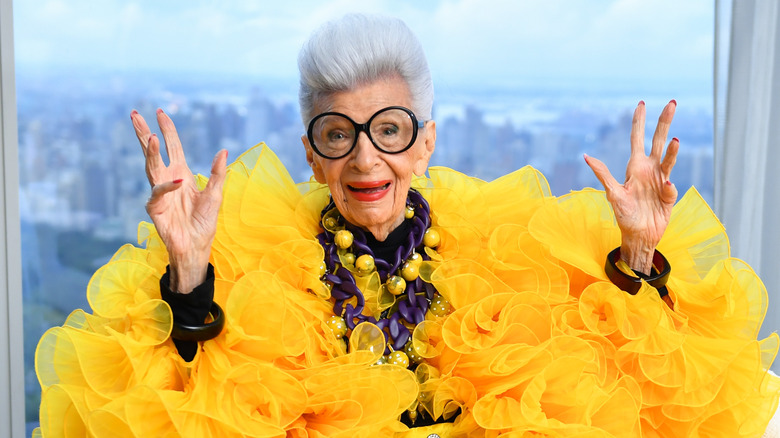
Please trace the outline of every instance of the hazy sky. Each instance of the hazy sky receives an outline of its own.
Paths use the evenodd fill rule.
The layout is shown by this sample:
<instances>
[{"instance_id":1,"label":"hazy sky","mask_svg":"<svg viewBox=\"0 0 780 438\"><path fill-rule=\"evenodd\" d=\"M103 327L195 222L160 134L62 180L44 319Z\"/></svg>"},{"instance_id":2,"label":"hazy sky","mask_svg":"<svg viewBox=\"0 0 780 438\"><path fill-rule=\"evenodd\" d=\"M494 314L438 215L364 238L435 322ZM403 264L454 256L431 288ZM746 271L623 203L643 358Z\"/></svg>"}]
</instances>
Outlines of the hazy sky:
<instances>
[{"instance_id":1,"label":"hazy sky","mask_svg":"<svg viewBox=\"0 0 780 438\"><path fill-rule=\"evenodd\" d=\"M713 0L533 0L366 1L362 0L247 1L71 0L18 0L14 1L16 57L19 70L68 67L129 70L137 68L183 72L244 73L253 75L285 77L296 76L296 53L313 28L324 21L350 11L376 12L402 17L423 41L436 80L457 83L511 83L518 79L584 80L590 79L711 81L713 42Z\"/></svg>"}]
</instances>

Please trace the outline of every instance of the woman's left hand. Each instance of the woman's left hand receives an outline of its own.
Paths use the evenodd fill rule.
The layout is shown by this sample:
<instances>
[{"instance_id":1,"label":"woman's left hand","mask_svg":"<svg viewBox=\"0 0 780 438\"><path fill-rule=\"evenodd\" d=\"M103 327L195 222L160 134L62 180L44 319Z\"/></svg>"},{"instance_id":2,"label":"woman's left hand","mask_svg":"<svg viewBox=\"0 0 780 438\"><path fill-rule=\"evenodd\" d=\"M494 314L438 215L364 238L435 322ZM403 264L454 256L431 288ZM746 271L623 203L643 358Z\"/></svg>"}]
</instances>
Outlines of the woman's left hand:
<instances>
[{"instance_id":1,"label":"woman's left hand","mask_svg":"<svg viewBox=\"0 0 780 438\"><path fill-rule=\"evenodd\" d=\"M676 107L676 101L672 100L666 105L661 114L653 137L650 155L645 155L644 138L646 110L644 102L640 102L634 113L631 134L631 154L627 165L625 182L621 184L614 178L605 164L599 160L592 157L584 156L586 161L606 190L607 199L611 204L622 235L620 256L633 270L647 274L651 273L653 254L669 222L672 208L677 198L677 190L669 179L679 148L678 138L673 138L663 154L668 132Z\"/></svg>"}]
</instances>

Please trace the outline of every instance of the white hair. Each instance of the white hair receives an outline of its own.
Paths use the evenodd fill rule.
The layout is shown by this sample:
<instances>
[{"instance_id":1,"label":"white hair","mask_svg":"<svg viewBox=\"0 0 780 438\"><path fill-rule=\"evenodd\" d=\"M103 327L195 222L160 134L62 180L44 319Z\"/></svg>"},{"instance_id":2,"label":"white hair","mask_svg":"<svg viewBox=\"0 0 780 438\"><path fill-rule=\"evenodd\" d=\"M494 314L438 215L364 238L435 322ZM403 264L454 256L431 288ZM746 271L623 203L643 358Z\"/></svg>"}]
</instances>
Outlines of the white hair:
<instances>
[{"instance_id":1,"label":"white hair","mask_svg":"<svg viewBox=\"0 0 780 438\"><path fill-rule=\"evenodd\" d=\"M412 98L414 112L419 120L427 121L431 119L433 100L433 86L426 58L420 42L402 20L394 18L356 14L349 14L339 19L326 23L314 32L299 53L298 62L300 74L299 103L304 126L314 117L314 104L334 93L353 89L358 86L389 77L400 76L408 85Z\"/></svg>"}]
</instances>

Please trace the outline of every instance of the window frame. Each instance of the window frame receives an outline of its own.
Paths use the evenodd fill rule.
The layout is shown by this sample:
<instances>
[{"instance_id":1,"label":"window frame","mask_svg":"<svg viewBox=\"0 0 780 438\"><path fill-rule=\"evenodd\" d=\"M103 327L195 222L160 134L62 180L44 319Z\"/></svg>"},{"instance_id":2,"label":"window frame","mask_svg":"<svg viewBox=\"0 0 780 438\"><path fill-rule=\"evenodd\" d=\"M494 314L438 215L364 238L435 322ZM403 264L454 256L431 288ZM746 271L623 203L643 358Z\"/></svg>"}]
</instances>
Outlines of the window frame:
<instances>
[{"instance_id":1,"label":"window frame","mask_svg":"<svg viewBox=\"0 0 780 438\"><path fill-rule=\"evenodd\" d=\"M21 259L21 241L19 207L18 150L18 131L16 105L13 33L13 17L12 0L0 0L0 183L3 187L0 191L0 255L0 318L0 387L9 388L0 400L0 436L26 436L25 415L22 292Z\"/></svg>"}]
</instances>

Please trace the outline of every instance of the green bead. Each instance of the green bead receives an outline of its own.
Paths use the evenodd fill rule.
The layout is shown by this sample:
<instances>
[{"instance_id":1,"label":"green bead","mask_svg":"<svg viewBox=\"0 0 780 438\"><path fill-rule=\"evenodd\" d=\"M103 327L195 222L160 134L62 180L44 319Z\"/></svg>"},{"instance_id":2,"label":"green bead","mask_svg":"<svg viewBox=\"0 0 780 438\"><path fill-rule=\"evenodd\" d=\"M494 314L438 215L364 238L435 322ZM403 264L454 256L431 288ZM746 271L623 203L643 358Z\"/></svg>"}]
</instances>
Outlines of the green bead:
<instances>
[{"instance_id":1,"label":"green bead","mask_svg":"<svg viewBox=\"0 0 780 438\"><path fill-rule=\"evenodd\" d=\"M340 338L346 335L347 331L347 327L346 322L343 317L336 315L332 315L327 321L326 319L326 324L337 338Z\"/></svg>"},{"instance_id":2,"label":"green bead","mask_svg":"<svg viewBox=\"0 0 780 438\"><path fill-rule=\"evenodd\" d=\"M324 227L327 229L332 229L338 226L338 221L334 218L329 216L325 218L324 223Z\"/></svg>"},{"instance_id":3,"label":"green bead","mask_svg":"<svg viewBox=\"0 0 780 438\"><path fill-rule=\"evenodd\" d=\"M342 263L346 266L352 266L355 264L356 260L354 253L344 253L341 257L341 259Z\"/></svg>"},{"instance_id":4,"label":"green bead","mask_svg":"<svg viewBox=\"0 0 780 438\"><path fill-rule=\"evenodd\" d=\"M445 316L450 313L451 309L451 304L442 296L437 294L432 300L429 308L429 312L437 317L441 317Z\"/></svg>"},{"instance_id":5,"label":"green bead","mask_svg":"<svg viewBox=\"0 0 780 438\"><path fill-rule=\"evenodd\" d=\"M410 340L406 345L404 349L405 352L409 359L410 360L415 363L420 363L423 359L422 357L418 355L415 349L414 349L412 341Z\"/></svg>"},{"instance_id":6,"label":"green bead","mask_svg":"<svg viewBox=\"0 0 780 438\"><path fill-rule=\"evenodd\" d=\"M320 273L320 277L324 276L327 272L327 266L324 260L320 265L319 269Z\"/></svg>"},{"instance_id":7,"label":"green bead","mask_svg":"<svg viewBox=\"0 0 780 438\"><path fill-rule=\"evenodd\" d=\"M397 365L406 368L409 366L409 359L405 352L398 350L400 351L395 351L391 353L388 357L388 363L393 365Z\"/></svg>"}]
</instances>

